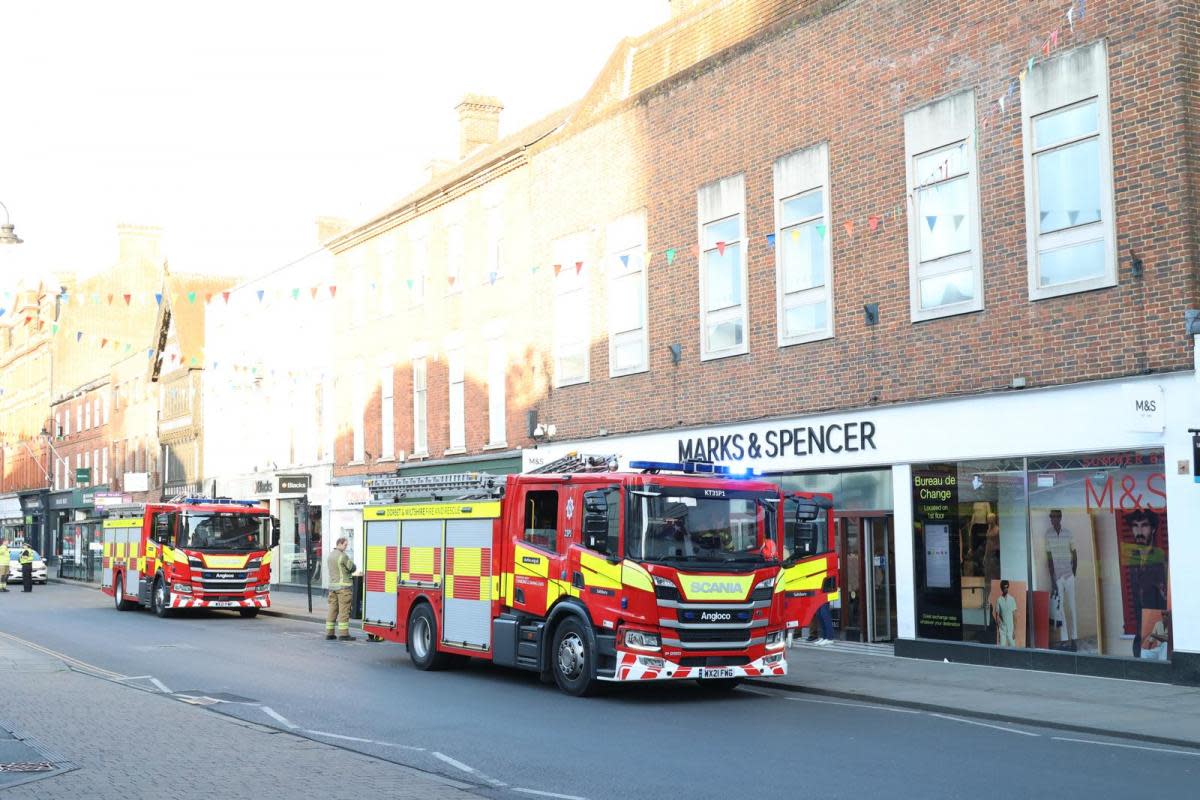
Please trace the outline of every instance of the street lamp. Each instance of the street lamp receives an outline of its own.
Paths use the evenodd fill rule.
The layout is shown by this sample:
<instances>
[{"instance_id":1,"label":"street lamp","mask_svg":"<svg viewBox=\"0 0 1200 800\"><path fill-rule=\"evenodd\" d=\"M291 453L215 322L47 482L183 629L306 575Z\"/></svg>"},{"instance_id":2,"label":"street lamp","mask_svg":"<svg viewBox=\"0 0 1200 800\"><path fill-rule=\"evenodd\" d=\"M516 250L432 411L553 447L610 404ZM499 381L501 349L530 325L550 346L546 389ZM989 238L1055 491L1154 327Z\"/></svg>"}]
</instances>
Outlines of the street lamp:
<instances>
[{"instance_id":1,"label":"street lamp","mask_svg":"<svg viewBox=\"0 0 1200 800\"><path fill-rule=\"evenodd\" d=\"M14 231L14 227L10 220L8 208L2 203L0 203L0 209L4 209L5 220L4 224L0 225L0 244L19 244L24 241L16 235Z\"/></svg>"}]
</instances>

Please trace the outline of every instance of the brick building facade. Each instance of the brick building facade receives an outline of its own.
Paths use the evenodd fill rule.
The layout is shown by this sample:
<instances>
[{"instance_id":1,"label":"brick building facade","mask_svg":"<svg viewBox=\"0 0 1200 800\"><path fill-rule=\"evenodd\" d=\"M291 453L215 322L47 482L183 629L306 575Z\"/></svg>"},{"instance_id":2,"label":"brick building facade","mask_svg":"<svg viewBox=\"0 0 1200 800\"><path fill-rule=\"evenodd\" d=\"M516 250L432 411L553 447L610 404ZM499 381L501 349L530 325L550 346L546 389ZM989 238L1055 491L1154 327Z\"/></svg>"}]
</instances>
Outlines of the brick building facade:
<instances>
[{"instance_id":1,"label":"brick building facade","mask_svg":"<svg viewBox=\"0 0 1200 800\"><path fill-rule=\"evenodd\" d=\"M477 469L488 452L490 417L503 408L505 449L523 445L526 467L578 446L670 461L693 456L772 472L785 486L829 489L838 506L834 539L845 565L841 633L851 638L897 640L916 653L967 645L972 659L1026 662L1033 648L1054 652L1059 669L1096 669L1085 656L1122 656L1102 663L1111 674L1200 680L1200 593L1176 579L1133 601L1132 529L1154 518L1150 546L1165 551L1167 522L1181 531L1200 511L1189 490L1194 463L1187 428L1199 425L1193 344L1184 333L1184 310L1196 307L1195 120L1197 8L1193 2L962 3L741 1L681 4L670 23L622 43L580 103L514 137L487 145L381 216L333 241L343 299L336 474L352 479L425 458ZM1021 586L1024 653L969 647L997 642L989 615L1000 578ZM1069 580L1045 557L1060 530L1045 519L1066 516L1097 580ZM1170 654L1175 672L1145 663L1141 633L1174 608ZM1171 576L1200 563L1200 547L1176 536L1170 543ZM921 486L955 486L938 518ZM528 437L526 412L536 412L536 438ZM488 400L503 375L504 401Z\"/></svg>"}]
</instances>

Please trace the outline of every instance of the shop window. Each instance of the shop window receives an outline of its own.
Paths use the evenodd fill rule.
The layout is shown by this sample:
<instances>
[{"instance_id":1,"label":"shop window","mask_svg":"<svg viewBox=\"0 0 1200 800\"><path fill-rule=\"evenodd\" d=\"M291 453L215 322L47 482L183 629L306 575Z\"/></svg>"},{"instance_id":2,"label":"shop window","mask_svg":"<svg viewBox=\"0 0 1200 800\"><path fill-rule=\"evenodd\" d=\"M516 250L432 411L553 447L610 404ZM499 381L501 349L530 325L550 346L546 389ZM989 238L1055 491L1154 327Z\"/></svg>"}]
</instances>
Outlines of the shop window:
<instances>
[{"instance_id":1,"label":"shop window","mask_svg":"<svg viewBox=\"0 0 1200 800\"><path fill-rule=\"evenodd\" d=\"M526 542L535 546L552 552L557 550L558 500L558 490L530 491L525 494L525 519L523 537Z\"/></svg>"},{"instance_id":2,"label":"shop window","mask_svg":"<svg viewBox=\"0 0 1200 800\"><path fill-rule=\"evenodd\" d=\"M1170 650L1169 549L1163 451L1151 450L913 466L914 545L918 604L918 635L925 638L952 639L1011 647L1033 647L1085 654L1167 660Z\"/></svg>"}]
</instances>

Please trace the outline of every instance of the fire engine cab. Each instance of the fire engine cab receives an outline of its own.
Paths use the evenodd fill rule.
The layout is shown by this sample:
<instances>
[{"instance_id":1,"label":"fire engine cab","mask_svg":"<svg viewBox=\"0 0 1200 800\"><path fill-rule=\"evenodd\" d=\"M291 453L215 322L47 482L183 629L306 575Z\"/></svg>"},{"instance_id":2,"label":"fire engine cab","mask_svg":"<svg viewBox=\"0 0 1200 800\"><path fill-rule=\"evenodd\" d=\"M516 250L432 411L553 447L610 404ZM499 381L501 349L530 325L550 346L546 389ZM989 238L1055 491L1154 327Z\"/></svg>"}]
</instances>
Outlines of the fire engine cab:
<instances>
[{"instance_id":1,"label":"fire engine cab","mask_svg":"<svg viewBox=\"0 0 1200 800\"><path fill-rule=\"evenodd\" d=\"M837 598L836 555L819 553L818 540L831 541L830 497L783 492L778 485L705 463L631 462L629 471L618 471L615 457L569 455L532 473L499 477L475 473L371 480L372 504L364 509L366 567L363 629L373 637L407 644L412 661L421 670L440 669L469 657L536 672L571 695L589 694L600 681L693 680L729 689L746 677L781 676L787 672L786 644L793 629L808 625L820 604Z\"/></svg>"},{"instance_id":2,"label":"fire engine cab","mask_svg":"<svg viewBox=\"0 0 1200 800\"><path fill-rule=\"evenodd\" d=\"M102 527L102 591L113 597L116 610L126 610L148 605L160 618L179 608L236 608L244 618L257 616L259 609L269 607L271 550L278 542L278 532L267 510L253 501L191 497L165 503L110 506Z\"/></svg>"}]
</instances>

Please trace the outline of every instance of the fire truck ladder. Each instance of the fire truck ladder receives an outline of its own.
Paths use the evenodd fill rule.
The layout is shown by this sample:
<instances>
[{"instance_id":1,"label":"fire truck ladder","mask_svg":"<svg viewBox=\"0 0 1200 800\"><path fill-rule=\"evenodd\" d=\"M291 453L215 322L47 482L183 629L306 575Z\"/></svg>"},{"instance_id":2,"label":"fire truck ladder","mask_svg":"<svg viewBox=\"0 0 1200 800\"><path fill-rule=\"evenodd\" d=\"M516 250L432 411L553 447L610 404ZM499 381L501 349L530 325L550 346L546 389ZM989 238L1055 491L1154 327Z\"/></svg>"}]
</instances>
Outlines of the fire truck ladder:
<instances>
[{"instance_id":1,"label":"fire truck ladder","mask_svg":"<svg viewBox=\"0 0 1200 800\"><path fill-rule=\"evenodd\" d=\"M561 474L616 471L618 462L616 454L606 455L594 455L582 454L572 451L560 458L529 471L532 474L544 474L548 473Z\"/></svg>"},{"instance_id":2,"label":"fire truck ladder","mask_svg":"<svg viewBox=\"0 0 1200 800\"><path fill-rule=\"evenodd\" d=\"M486 473L470 472L414 476L391 476L367 480L365 485L371 493L374 502L396 501L409 496L416 498L430 497L436 500L449 499L461 500L499 497L503 490L503 478Z\"/></svg>"}]
</instances>

